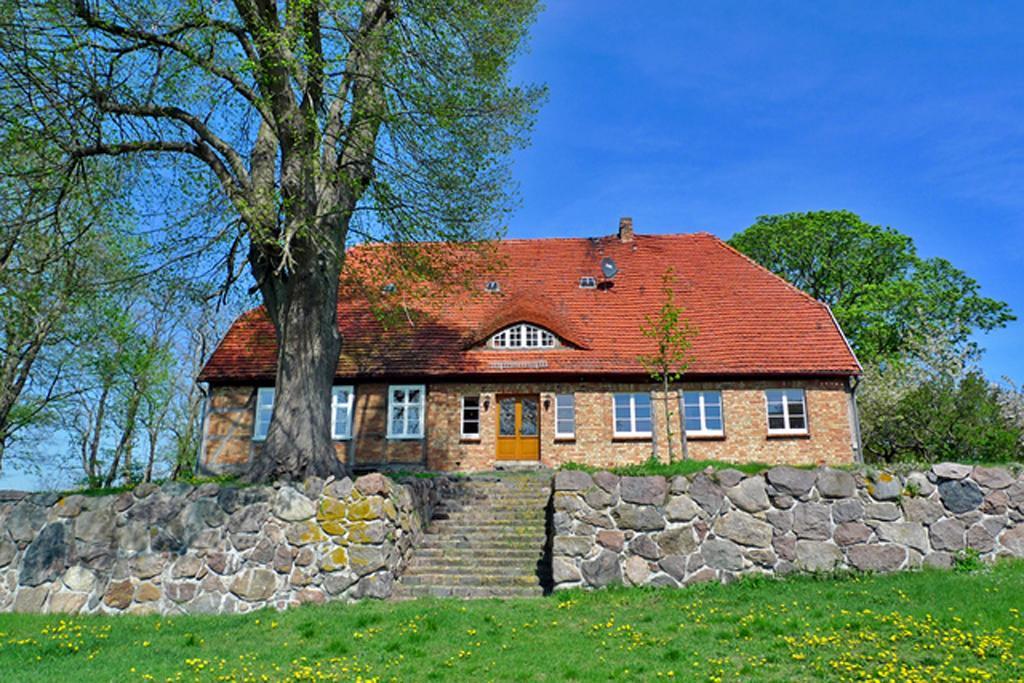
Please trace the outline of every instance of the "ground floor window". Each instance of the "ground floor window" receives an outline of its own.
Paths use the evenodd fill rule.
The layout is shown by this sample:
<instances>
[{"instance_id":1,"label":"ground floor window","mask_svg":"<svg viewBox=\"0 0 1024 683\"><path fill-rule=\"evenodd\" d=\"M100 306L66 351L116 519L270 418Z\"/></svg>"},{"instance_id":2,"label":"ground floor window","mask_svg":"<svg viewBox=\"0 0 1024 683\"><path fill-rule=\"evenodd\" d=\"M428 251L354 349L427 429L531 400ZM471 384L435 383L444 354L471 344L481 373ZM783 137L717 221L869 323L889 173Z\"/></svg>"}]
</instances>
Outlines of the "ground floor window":
<instances>
[{"instance_id":1,"label":"ground floor window","mask_svg":"<svg viewBox=\"0 0 1024 683\"><path fill-rule=\"evenodd\" d=\"M800 389L772 389L765 392L768 428L769 434L803 434L807 432L807 421L804 391Z\"/></svg>"},{"instance_id":2,"label":"ground floor window","mask_svg":"<svg viewBox=\"0 0 1024 683\"><path fill-rule=\"evenodd\" d=\"M614 398L614 436L649 437L652 433L651 403L650 394L646 393L615 393Z\"/></svg>"},{"instance_id":3,"label":"ground floor window","mask_svg":"<svg viewBox=\"0 0 1024 683\"><path fill-rule=\"evenodd\" d=\"M683 411L686 434L690 436L720 436L724 433L723 428L722 399L720 391L685 391L683 395Z\"/></svg>"},{"instance_id":4,"label":"ground floor window","mask_svg":"<svg viewBox=\"0 0 1024 683\"><path fill-rule=\"evenodd\" d=\"M350 439L352 435L352 422L354 390L352 386L334 386L332 390L332 438L336 440L343 440Z\"/></svg>"},{"instance_id":5,"label":"ground floor window","mask_svg":"<svg viewBox=\"0 0 1024 683\"><path fill-rule=\"evenodd\" d=\"M461 424L461 437L468 439L480 439L480 401L479 396L462 396Z\"/></svg>"},{"instance_id":6,"label":"ground floor window","mask_svg":"<svg viewBox=\"0 0 1024 683\"><path fill-rule=\"evenodd\" d=\"M393 385L389 387L388 410L388 438L405 439L423 438L423 418L425 399L425 387L421 385Z\"/></svg>"},{"instance_id":7,"label":"ground floor window","mask_svg":"<svg viewBox=\"0 0 1024 683\"><path fill-rule=\"evenodd\" d=\"M575 438L575 399L574 394L558 394L555 398L556 421L555 438Z\"/></svg>"},{"instance_id":8,"label":"ground floor window","mask_svg":"<svg viewBox=\"0 0 1024 683\"><path fill-rule=\"evenodd\" d=\"M271 387L262 387L257 389L253 435L253 439L261 441L266 439L267 434L272 417L275 392L275 389Z\"/></svg>"}]
</instances>

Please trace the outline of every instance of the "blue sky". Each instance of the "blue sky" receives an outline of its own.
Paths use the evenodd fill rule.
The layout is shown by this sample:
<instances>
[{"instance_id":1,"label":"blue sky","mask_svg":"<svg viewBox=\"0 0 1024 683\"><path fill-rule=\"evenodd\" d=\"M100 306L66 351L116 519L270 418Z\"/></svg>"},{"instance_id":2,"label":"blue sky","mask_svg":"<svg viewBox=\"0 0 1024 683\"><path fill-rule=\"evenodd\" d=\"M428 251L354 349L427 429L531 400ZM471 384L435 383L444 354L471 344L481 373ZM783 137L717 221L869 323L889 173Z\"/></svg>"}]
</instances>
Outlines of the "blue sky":
<instances>
[{"instance_id":1,"label":"blue sky","mask_svg":"<svg viewBox=\"0 0 1024 683\"><path fill-rule=\"evenodd\" d=\"M514 170L523 201L509 224L509 236L589 236L614 232L619 215L631 215L637 232L709 231L727 238L762 214L844 208L912 235L922 256L944 256L979 281L985 294L1007 301L1024 318L1024 40L1024 3L743 3L617 2L610 0L551 0L533 30L530 51L517 63L517 79L547 83L551 96L539 115L531 147L517 155ZM987 349L983 367L993 379L1005 375L1024 384L1024 322L978 338Z\"/></svg>"}]
</instances>

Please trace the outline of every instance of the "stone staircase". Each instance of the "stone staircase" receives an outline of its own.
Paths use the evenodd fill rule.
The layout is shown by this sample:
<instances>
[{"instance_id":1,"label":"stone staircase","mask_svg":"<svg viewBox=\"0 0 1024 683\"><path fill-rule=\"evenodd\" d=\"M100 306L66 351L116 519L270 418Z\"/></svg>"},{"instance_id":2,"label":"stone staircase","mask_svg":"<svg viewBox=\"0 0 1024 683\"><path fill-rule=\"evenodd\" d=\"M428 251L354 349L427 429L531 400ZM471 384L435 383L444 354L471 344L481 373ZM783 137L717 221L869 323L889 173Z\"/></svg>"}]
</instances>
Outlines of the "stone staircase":
<instances>
[{"instance_id":1,"label":"stone staircase","mask_svg":"<svg viewBox=\"0 0 1024 683\"><path fill-rule=\"evenodd\" d=\"M478 475L453 481L450 492L438 506L424 536L414 549L410 562L396 585L394 598L403 599L427 596L472 598L540 596L550 584L550 568L545 561L547 508L550 496L550 472Z\"/></svg>"}]
</instances>

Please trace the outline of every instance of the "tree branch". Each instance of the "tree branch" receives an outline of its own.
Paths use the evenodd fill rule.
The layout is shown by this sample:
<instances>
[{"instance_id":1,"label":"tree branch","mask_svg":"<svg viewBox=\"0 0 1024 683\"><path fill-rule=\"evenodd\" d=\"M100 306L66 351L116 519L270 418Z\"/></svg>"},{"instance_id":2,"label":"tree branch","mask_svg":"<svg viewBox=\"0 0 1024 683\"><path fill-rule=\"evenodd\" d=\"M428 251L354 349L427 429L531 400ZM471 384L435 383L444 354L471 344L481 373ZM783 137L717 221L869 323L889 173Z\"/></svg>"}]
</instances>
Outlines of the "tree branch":
<instances>
[{"instance_id":1,"label":"tree branch","mask_svg":"<svg viewBox=\"0 0 1024 683\"><path fill-rule=\"evenodd\" d=\"M335 171L348 174L351 181L359 188L365 188L372 179L374 171L374 160L377 136L384 117L386 103L381 73L383 56L379 47L373 44L376 35L393 16L389 0L366 0L357 39L351 52L352 112L344 137L345 143ZM340 201L343 192L350 192L352 188L350 183L336 181L336 201Z\"/></svg>"},{"instance_id":2,"label":"tree branch","mask_svg":"<svg viewBox=\"0 0 1024 683\"><path fill-rule=\"evenodd\" d=\"M344 112L350 91L353 87L353 81L360 78L367 78L361 53L365 48L364 44L368 39L380 26L391 18L391 10L388 0L368 0L363 12L358 30L351 39L349 52L345 61L346 66L338 90L328 112L323 138L323 167L328 177L335 177L339 169L338 146L346 127Z\"/></svg>"},{"instance_id":3,"label":"tree branch","mask_svg":"<svg viewBox=\"0 0 1024 683\"><path fill-rule=\"evenodd\" d=\"M285 152L291 149L297 136L301 135L303 124L289 81L290 68L294 63L294 58L282 43L281 27L278 20L276 3L272 0L234 0L234 4L246 27L247 32L254 37L260 58L256 63L260 70L257 77L270 104L275 130Z\"/></svg>"},{"instance_id":4,"label":"tree branch","mask_svg":"<svg viewBox=\"0 0 1024 683\"><path fill-rule=\"evenodd\" d=\"M139 41L147 45L164 47L180 54L205 71L226 81L243 97L265 116L271 116L266 110L257 92L234 72L218 65L209 57L202 55L190 46L173 37L185 27L177 27L167 34L162 34L133 27L125 26L103 19L94 13L89 7L86 0L73 0L74 14L89 27L109 35Z\"/></svg>"},{"instance_id":5,"label":"tree branch","mask_svg":"<svg viewBox=\"0 0 1024 683\"><path fill-rule=\"evenodd\" d=\"M107 101L100 98L99 105L102 110L115 114L160 119L171 119L185 124L197 134L200 139L223 156L233 173L239 185L246 187L250 186L249 175L242 157L231 145L218 136L196 116L178 107L153 105L132 105Z\"/></svg>"},{"instance_id":6,"label":"tree branch","mask_svg":"<svg viewBox=\"0 0 1024 683\"><path fill-rule=\"evenodd\" d=\"M245 188L240 186L224 163L205 142L199 141L190 142L176 141L149 140L114 143L99 143L89 146L77 148L71 151L71 158L75 160L98 156L117 156L136 153L157 152L176 153L189 155L201 161L211 169L221 183L227 195L244 219L248 220L252 218L249 198Z\"/></svg>"}]
</instances>

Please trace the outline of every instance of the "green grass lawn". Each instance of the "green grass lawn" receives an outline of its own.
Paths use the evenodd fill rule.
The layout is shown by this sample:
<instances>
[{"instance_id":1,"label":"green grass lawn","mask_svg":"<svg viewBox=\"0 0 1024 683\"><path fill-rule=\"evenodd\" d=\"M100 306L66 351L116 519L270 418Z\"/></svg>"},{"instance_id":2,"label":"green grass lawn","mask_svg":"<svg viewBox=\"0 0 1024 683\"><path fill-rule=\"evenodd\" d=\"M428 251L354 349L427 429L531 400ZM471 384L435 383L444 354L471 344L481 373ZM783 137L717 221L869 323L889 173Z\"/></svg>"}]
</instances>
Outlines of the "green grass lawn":
<instances>
[{"instance_id":1,"label":"green grass lawn","mask_svg":"<svg viewBox=\"0 0 1024 683\"><path fill-rule=\"evenodd\" d=\"M668 464L650 459L644 462L608 469L570 462L562 465L561 469L572 470L579 470L593 473L605 469L623 476L662 476L691 475L705 470L709 467L714 470L735 469L749 475L760 473L776 466L768 463L752 462L738 463L714 460L678 460ZM829 465L832 467L849 471L860 470L868 472L879 471L902 474L913 472L927 472L933 463L911 462ZM1024 468L1024 464L1017 462L986 462L976 461L969 464L1007 469L1014 474L1019 474ZM820 466L815 464L793 465L799 469L815 469Z\"/></svg>"},{"instance_id":2,"label":"green grass lawn","mask_svg":"<svg viewBox=\"0 0 1024 683\"><path fill-rule=\"evenodd\" d=\"M746 580L729 586L706 585L683 590L620 589L588 593L575 591L544 598L518 600L378 602L307 607L280 613L266 611L240 616L190 617L72 617L0 614L0 681L88 681L439 680L577 680L792 681L796 680L1001 681L1024 679L1024 563L1014 562L971 573L930 571L888 576L856 576L831 579Z\"/></svg>"},{"instance_id":3,"label":"green grass lawn","mask_svg":"<svg viewBox=\"0 0 1024 683\"><path fill-rule=\"evenodd\" d=\"M680 475L691 475L705 470L709 467L713 469L735 469L749 475L759 473L771 468L773 465L762 463L736 463L713 460L677 460L671 463L665 463L650 459L645 462L613 468L607 470L622 476L661 476L668 477ZM600 468L572 462L563 464L562 469L571 470L579 470L593 473L607 468ZM800 468L811 469L817 466L809 465Z\"/></svg>"}]
</instances>

